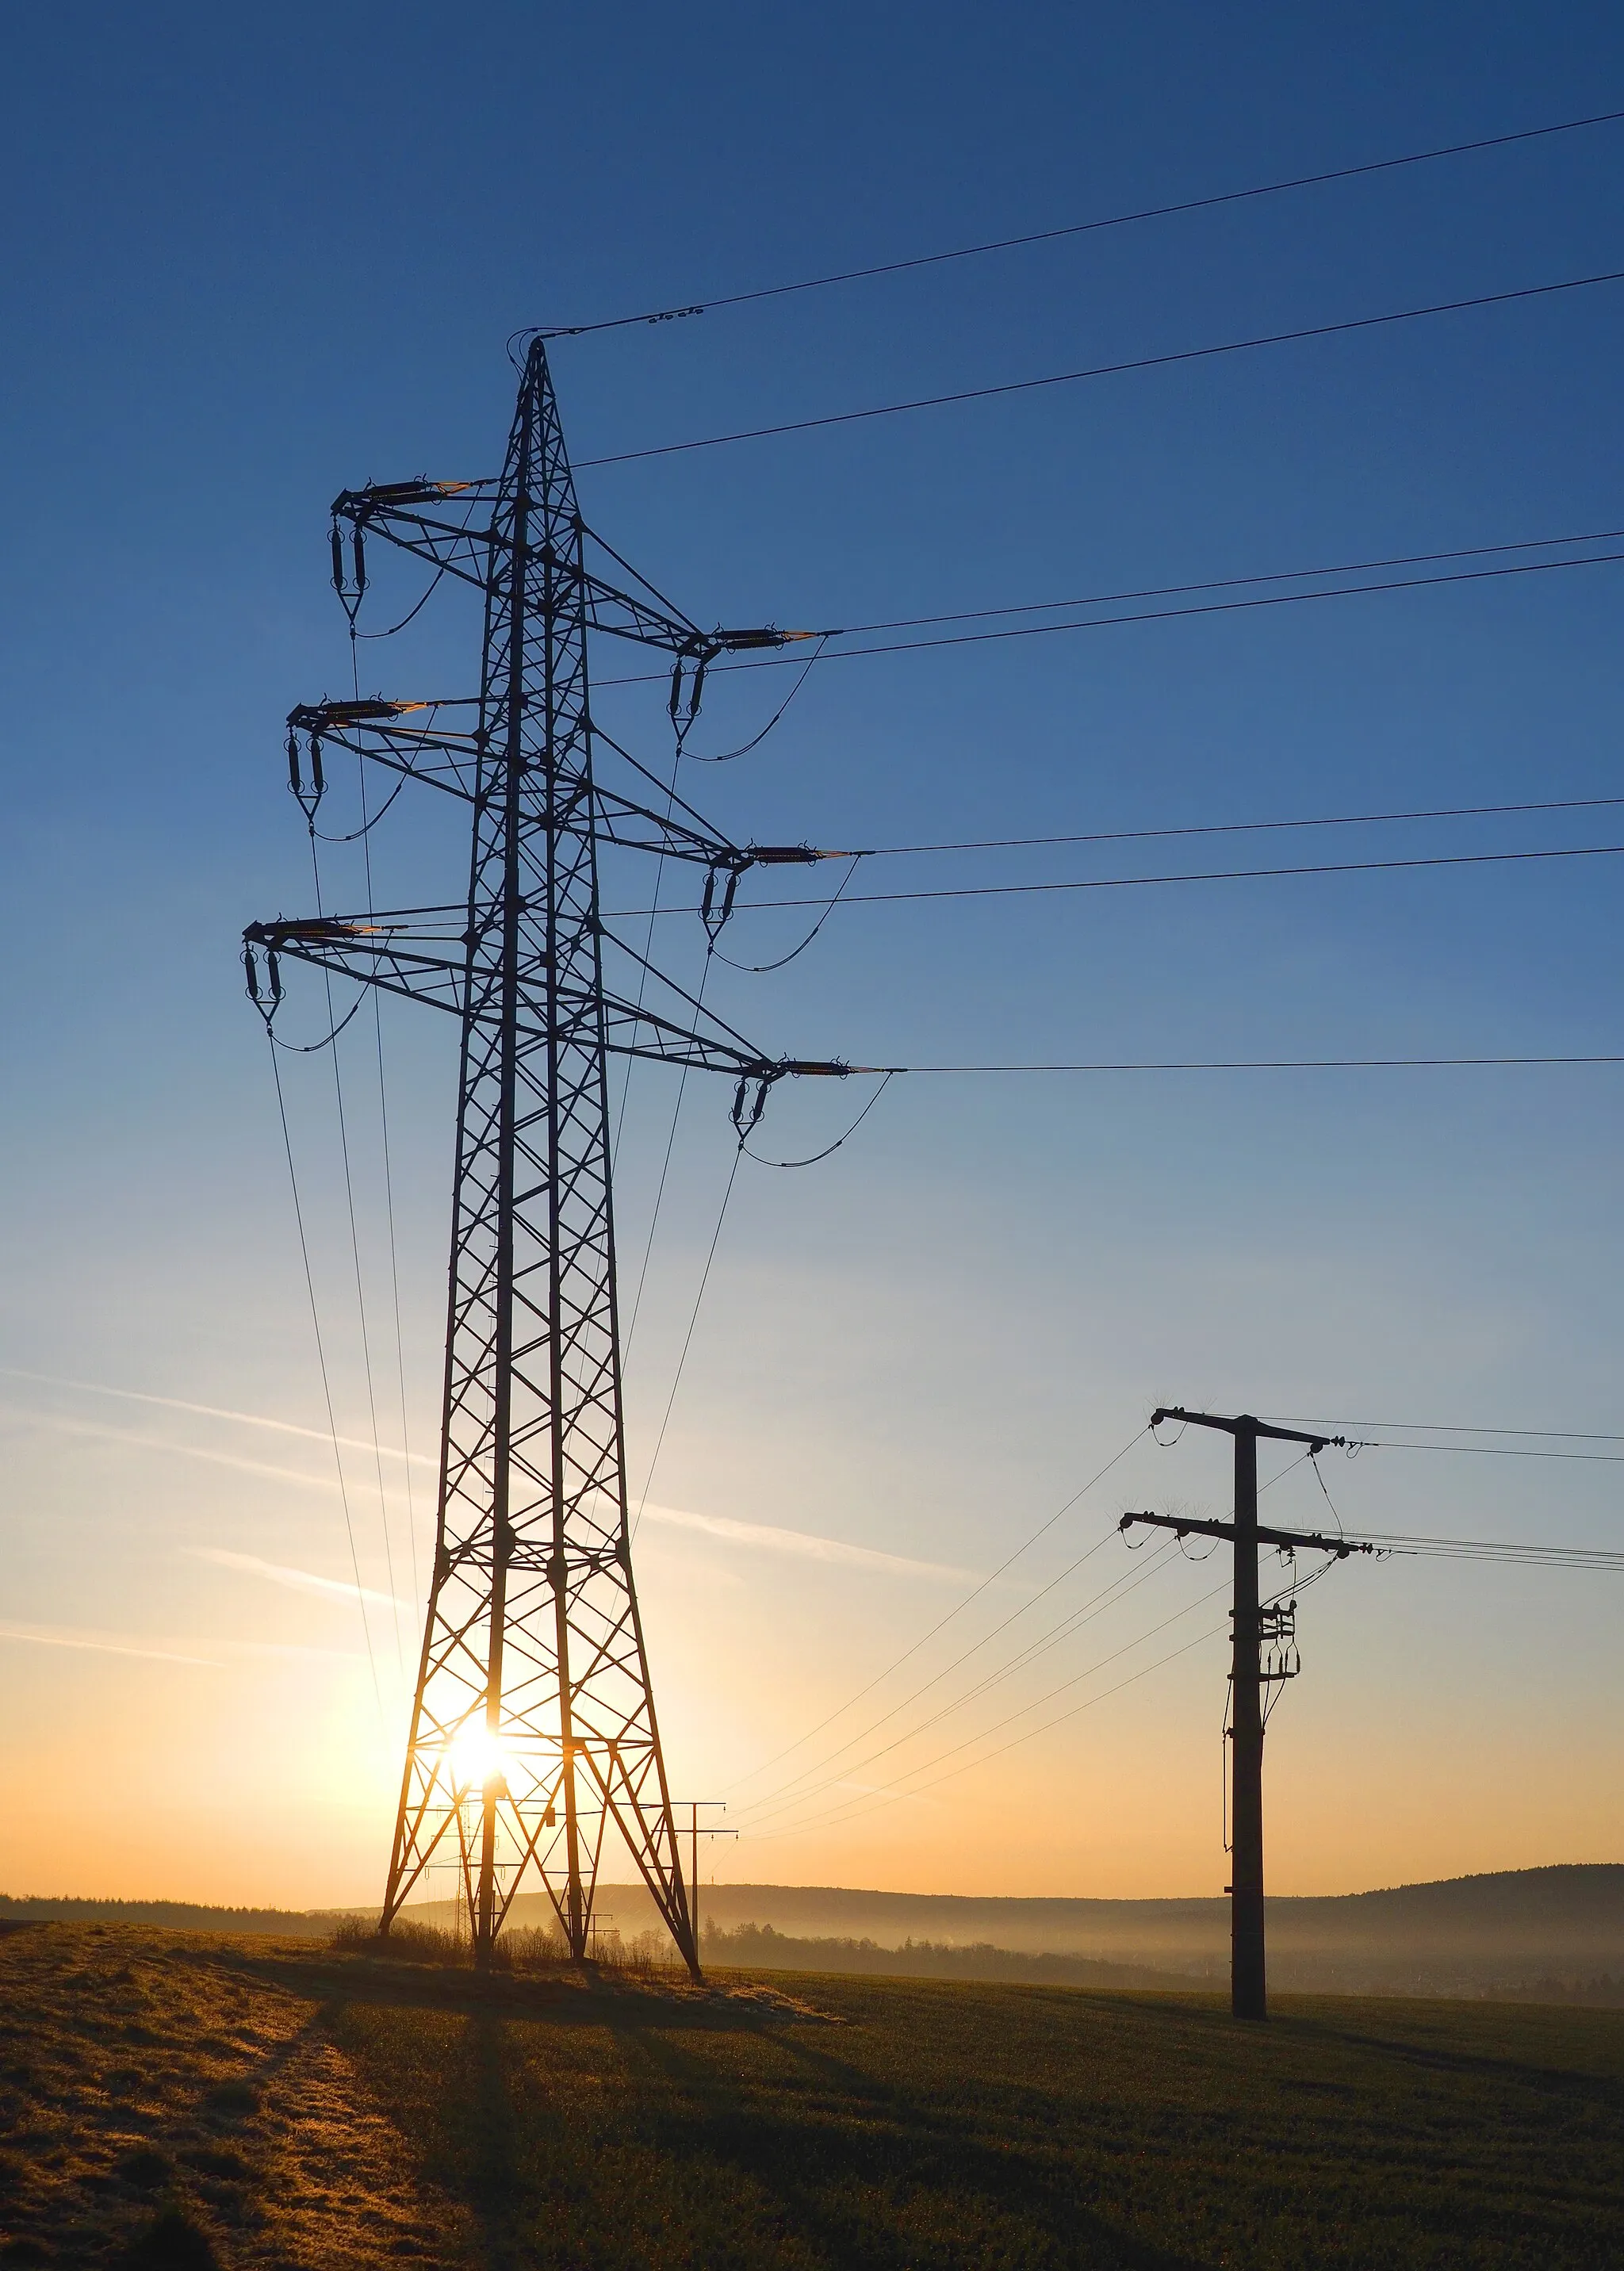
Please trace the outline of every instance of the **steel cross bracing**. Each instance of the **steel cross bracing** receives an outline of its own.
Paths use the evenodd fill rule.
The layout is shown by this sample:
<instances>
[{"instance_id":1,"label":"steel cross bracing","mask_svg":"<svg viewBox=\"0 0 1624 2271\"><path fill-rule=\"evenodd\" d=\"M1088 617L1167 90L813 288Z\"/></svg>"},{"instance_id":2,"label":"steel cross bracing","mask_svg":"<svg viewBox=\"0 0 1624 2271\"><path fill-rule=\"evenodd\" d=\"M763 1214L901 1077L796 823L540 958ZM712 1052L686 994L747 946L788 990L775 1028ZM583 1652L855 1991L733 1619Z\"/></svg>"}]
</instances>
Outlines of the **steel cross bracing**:
<instances>
[{"instance_id":1,"label":"steel cross bracing","mask_svg":"<svg viewBox=\"0 0 1624 2271\"><path fill-rule=\"evenodd\" d=\"M468 704L323 701L289 716L290 782L311 820L324 786L324 748L341 747L399 777L430 784L469 805L473 847L466 904L349 917L275 918L244 933L250 991L271 1021L289 959L443 1009L460 1019L461 1051L437 1536L428 1613L382 1919L384 1932L432 1864L454 1864L481 1961L527 1878L540 1879L576 1956L585 1954L599 1870L611 1826L630 1852L684 1960L697 1973L698 1953L671 1807L630 1561L610 1165L607 1058L617 1054L730 1074L741 1136L785 1075L843 1075L845 1064L768 1056L606 930L599 904L598 850L603 841L704 865L712 934L750 864L820 857L808 846L735 847L629 756L629 793L595 781L587 671L588 632L613 633L673 655L672 714L693 716L705 666L718 653L785 644L778 629L704 632L628 569L629 589L592 571L542 341L529 346L503 475L495 484L402 483L344 493L333 505L333 577L353 621L366 584L365 539L379 536L480 589L485 603L480 694ZM605 985L605 943L619 949L636 974L635 996Z\"/></svg>"}]
</instances>

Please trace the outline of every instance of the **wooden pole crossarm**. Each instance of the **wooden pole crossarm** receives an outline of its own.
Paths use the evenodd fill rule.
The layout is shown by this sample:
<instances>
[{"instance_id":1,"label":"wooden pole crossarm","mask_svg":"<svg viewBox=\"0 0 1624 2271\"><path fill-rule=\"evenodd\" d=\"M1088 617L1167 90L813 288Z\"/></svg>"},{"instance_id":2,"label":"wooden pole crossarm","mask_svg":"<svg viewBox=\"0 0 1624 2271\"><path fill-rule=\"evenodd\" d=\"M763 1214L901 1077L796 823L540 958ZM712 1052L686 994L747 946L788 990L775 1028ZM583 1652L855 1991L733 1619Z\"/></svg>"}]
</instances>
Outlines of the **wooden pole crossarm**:
<instances>
[{"instance_id":1,"label":"wooden pole crossarm","mask_svg":"<svg viewBox=\"0 0 1624 2271\"><path fill-rule=\"evenodd\" d=\"M1338 1560L1356 1552L1374 1555L1378 1549L1368 1542L1268 1528L1259 1525L1255 1532L1257 1544L1327 1552ZM1194 1533L1233 1541L1235 1536L1235 1524L1185 1516L1173 1516L1147 1511L1124 1513L1118 1526L1124 1532L1136 1523L1169 1529L1180 1537Z\"/></svg>"},{"instance_id":2,"label":"wooden pole crossarm","mask_svg":"<svg viewBox=\"0 0 1624 2271\"><path fill-rule=\"evenodd\" d=\"M1189 1411L1181 1407L1159 1407L1152 1413L1149 1425L1152 1430L1166 1419L1208 1427L1234 1435L1248 1434L1255 1438L1303 1443L1315 1454L1334 1445L1342 1446L1345 1438L1310 1434L1265 1423L1250 1415L1222 1416Z\"/></svg>"}]
</instances>

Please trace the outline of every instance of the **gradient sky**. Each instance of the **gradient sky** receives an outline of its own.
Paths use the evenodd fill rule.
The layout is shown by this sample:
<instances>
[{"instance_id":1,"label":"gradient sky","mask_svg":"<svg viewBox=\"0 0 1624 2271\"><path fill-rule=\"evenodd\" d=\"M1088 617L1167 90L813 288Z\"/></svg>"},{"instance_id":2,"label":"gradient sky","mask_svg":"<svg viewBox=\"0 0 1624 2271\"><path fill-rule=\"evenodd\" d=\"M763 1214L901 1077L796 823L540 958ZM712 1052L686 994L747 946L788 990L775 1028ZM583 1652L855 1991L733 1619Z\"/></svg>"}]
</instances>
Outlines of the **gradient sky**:
<instances>
[{"instance_id":1,"label":"gradient sky","mask_svg":"<svg viewBox=\"0 0 1624 2271\"><path fill-rule=\"evenodd\" d=\"M325 505L353 481L493 469L510 413L510 331L661 306L1624 107L1624 24L1603 7L1152 5L659 10L61 6L15 16L8 44L4 640L8 656L0 1389L6 1581L0 1612L4 1889L319 1903L378 1893L426 1558L449 1180L453 1039L424 1013L385 1014L407 1421L403 1445L368 1026L342 1059L385 1458L343 1452L368 1615L356 1604L264 1042L235 957L244 920L310 902L308 855L279 754L289 704L349 687L345 622L326 585ZM674 1789L731 1802L724 1877L981 1893L1196 1894L1220 1888L1221 1568L1129 1558L1109 1532L1124 1506L1228 1507L1222 1444L1143 1438L1158 1400L1340 1419L1621 1432L1618 1068L898 1080L853 1141L816 1170L741 1173L637 1549ZM1624 525L1616 435L1621 287L897 420L583 473L587 517L698 619L844 624ZM759 753L689 785L735 835L863 845L1616 795L1620 568L1580 572L821 666ZM1620 1052L1615 860L844 909L784 972L717 980L716 1002L771 1049L909 1062ZM1623 267L1624 128L1613 128L558 347L554 369L576 458ZM1340 1567L1303 1601L1304 1669L1270 1731L1270 1881L1305 1893L1560 1860L1621 1860L1620 1579L1399 1560ZM1341 1517L1378 1530L1624 1545L1609 1463L1389 1450L1323 1462ZM856 890L1615 842L1608 811L1291 835L872 864ZM689 1091L628 1375L634 1485L642 1490L731 1158L724 1089ZM342 1434L370 1441L329 1060L283 1060ZM454 606L363 653L364 689L459 691L476 659ZM458 885L456 837L407 797L374 841L380 903ZM619 1205L628 1269L638 1266L674 1091L653 1072L633 1085ZM878 1675L1128 1445L1135 1448L1009 1572L814 1742L769 1762ZM795 1158L840 1132L859 1093L776 1095L760 1147ZM714 683L699 747L745 740L786 689L782 673ZM982 1695L955 1699L1124 1575L1138 1585ZM658 688L600 699L655 757L667 747ZM798 919L762 912L729 935L746 960L785 951ZM1330 1519L1308 1468L1264 1500L1278 1520ZM313 983L297 981L288 1037L324 1030ZM696 970L697 925L668 923L667 951Z\"/></svg>"}]
</instances>

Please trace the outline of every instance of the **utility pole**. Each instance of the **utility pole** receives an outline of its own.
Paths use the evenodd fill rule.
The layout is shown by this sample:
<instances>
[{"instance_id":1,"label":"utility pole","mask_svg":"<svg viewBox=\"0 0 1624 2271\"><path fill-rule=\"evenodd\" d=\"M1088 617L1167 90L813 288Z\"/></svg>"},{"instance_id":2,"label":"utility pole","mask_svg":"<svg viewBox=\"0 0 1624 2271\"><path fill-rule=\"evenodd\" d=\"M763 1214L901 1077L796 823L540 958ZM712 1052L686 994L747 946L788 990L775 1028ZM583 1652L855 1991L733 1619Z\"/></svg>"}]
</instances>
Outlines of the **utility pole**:
<instances>
[{"instance_id":1,"label":"utility pole","mask_svg":"<svg viewBox=\"0 0 1624 2271\"><path fill-rule=\"evenodd\" d=\"M416 480L343 491L332 508L332 578L354 632L367 586L367 544L380 539L480 595L484 629L477 695L428 702L374 698L302 704L288 717L289 782L312 830L334 752L437 791L466 811L465 896L451 905L257 921L243 933L248 989L272 1033L288 960L451 1012L461 1031L436 1545L380 1930L389 1927L435 1858L456 1863L478 1963L484 1966L525 1878L539 1876L573 1955L585 1956L605 1836L613 1829L639 1871L682 1958L698 1977L697 1935L667 1779L631 1563L612 1191L608 1061L615 1055L723 1073L734 1083L733 1117L741 1144L783 1076L846 1075L848 1065L765 1055L614 932L599 896L603 848L693 862L706 874L702 919L712 944L747 868L833 857L808 845L736 845L595 725L587 690L589 633L662 651L672 665L669 713L680 755L709 665L722 654L778 648L811 632L702 629L592 534L579 510L543 339L529 341L503 473L477 482ZM600 743L618 763L613 784L600 777Z\"/></svg>"},{"instance_id":2,"label":"utility pole","mask_svg":"<svg viewBox=\"0 0 1624 2271\"><path fill-rule=\"evenodd\" d=\"M1264 1734L1263 1643L1266 1636L1260 1601L1258 1549L1262 1545L1326 1552L1338 1560L1374 1548L1321 1534L1260 1528L1257 1516L1257 1445L1260 1439L1304 1444L1312 1458L1340 1438L1315 1436L1270 1425L1249 1415L1225 1417L1161 1407L1151 1417L1152 1429L1167 1418L1228 1433L1234 1443L1233 1519L1230 1523L1145 1512L1124 1514L1119 1527L1125 1532L1136 1523L1229 1540L1233 1545L1233 1604L1232 1611L1231 1783L1233 1798L1232 1934L1232 2010L1236 2018L1263 2021L1267 2009L1263 1798L1263 1761Z\"/></svg>"},{"instance_id":3,"label":"utility pole","mask_svg":"<svg viewBox=\"0 0 1624 2271\"><path fill-rule=\"evenodd\" d=\"M692 1925L696 1944L699 1943L701 1933L699 1909L699 1879L697 1863L697 1840L699 1836L737 1838L738 1831L722 1828L702 1828L697 1821L697 1813L702 1807L726 1810L726 1801L690 1801L690 1875Z\"/></svg>"}]
</instances>

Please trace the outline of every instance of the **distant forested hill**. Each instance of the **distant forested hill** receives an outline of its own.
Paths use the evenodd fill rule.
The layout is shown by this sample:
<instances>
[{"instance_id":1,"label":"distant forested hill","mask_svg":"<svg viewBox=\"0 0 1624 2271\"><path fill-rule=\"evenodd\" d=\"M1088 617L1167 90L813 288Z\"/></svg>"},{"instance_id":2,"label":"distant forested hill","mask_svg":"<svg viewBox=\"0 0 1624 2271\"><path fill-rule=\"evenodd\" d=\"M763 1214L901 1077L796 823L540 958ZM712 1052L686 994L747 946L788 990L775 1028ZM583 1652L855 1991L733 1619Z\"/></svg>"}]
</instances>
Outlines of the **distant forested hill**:
<instances>
[{"instance_id":1,"label":"distant forested hill","mask_svg":"<svg viewBox=\"0 0 1624 2271\"><path fill-rule=\"evenodd\" d=\"M175 1902L108 1900L91 1898L0 1895L0 1922L103 1922L167 1928L312 1938L326 1936L333 1927L332 1912L211 1906Z\"/></svg>"},{"instance_id":2,"label":"distant forested hill","mask_svg":"<svg viewBox=\"0 0 1624 2271\"><path fill-rule=\"evenodd\" d=\"M1221 1980L1227 1967L1229 1914L1225 1899L1118 1901L911 1895L838 1888L719 1885L701 1887L702 1918L707 1932L740 1936L718 1961L836 1970L918 1969L949 1976L1062 1980L1100 1985ZM1454 1994L1571 1993L1609 2002L1624 1997L1624 1865L1592 1863L1486 1874L1337 1896L1271 1898L1268 1916L1271 1978L1280 1989ZM0 1925L52 1918L310 1938L326 1936L338 1912L212 1907L182 1902L0 1896ZM644 1887L605 1885L599 1892L599 1922L629 1940L657 1926L652 1903ZM544 1895L524 1895L513 1905L514 1925L541 1925L550 1917ZM449 1903L428 1903L410 1911L428 1920L450 1922Z\"/></svg>"}]
</instances>

